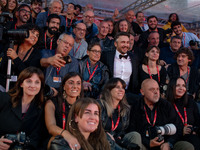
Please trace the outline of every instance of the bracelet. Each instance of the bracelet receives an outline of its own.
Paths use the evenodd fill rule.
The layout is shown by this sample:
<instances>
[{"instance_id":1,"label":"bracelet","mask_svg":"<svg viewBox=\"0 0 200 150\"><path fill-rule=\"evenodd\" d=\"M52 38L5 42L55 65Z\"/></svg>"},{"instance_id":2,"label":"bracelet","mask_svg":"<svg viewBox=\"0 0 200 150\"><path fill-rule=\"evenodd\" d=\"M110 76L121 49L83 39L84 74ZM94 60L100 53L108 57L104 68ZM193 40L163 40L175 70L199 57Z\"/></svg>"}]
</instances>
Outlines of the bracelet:
<instances>
[{"instance_id":1,"label":"bracelet","mask_svg":"<svg viewBox=\"0 0 200 150\"><path fill-rule=\"evenodd\" d=\"M62 134L65 130L63 129L60 134L61 136Z\"/></svg>"}]
</instances>

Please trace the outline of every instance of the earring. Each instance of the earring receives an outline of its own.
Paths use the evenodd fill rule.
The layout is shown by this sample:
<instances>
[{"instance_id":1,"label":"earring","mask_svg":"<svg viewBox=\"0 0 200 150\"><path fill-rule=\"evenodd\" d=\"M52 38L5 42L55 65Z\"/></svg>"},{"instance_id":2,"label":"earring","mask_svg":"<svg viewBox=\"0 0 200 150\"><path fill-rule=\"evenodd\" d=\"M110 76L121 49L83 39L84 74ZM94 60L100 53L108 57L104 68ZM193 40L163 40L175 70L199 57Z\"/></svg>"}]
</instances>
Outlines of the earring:
<instances>
[{"instance_id":1,"label":"earring","mask_svg":"<svg viewBox=\"0 0 200 150\"><path fill-rule=\"evenodd\" d=\"M67 95L64 89L63 94L63 98L66 99L67 97Z\"/></svg>"}]
</instances>

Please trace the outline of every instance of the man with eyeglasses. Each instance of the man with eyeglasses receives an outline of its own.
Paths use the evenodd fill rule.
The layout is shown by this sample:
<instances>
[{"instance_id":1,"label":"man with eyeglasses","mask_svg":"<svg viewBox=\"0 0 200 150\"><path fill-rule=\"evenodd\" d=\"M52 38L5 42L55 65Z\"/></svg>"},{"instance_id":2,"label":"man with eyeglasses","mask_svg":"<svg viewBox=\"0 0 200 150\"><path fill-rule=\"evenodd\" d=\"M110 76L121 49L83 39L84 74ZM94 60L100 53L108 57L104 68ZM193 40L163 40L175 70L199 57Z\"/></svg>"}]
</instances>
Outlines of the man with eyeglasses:
<instances>
[{"instance_id":1,"label":"man with eyeglasses","mask_svg":"<svg viewBox=\"0 0 200 150\"><path fill-rule=\"evenodd\" d=\"M81 23L80 22L85 24L87 28L86 33L86 37L85 37L87 42L89 43L94 36L98 34L98 29L95 23L94 22L94 12L91 10L87 10L83 15L83 19L77 22L77 23Z\"/></svg>"},{"instance_id":2,"label":"man with eyeglasses","mask_svg":"<svg viewBox=\"0 0 200 150\"><path fill-rule=\"evenodd\" d=\"M73 30L73 32L75 36L74 47L73 45L72 49L69 54L72 56L73 56L77 59L82 59L87 53L87 49L88 45L86 41L83 39L85 39L86 29L86 25L83 23L80 23L76 24L76 25Z\"/></svg>"},{"instance_id":3,"label":"man with eyeglasses","mask_svg":"<svg viewBox=\"0 0 200 150\"><path fill-rule=\"evenodd\" d=\"M16 14L16 19L17 17L16 21L12 21L8 22L6 26L8 30L9 29L19 29L17 28L28 23L29 20L31 15L31 9L29 5L25 4L21 4L18 8L15 14Z\"/></svg>"},{"instance_id":4,"label":"man with eyeglasses","mask_svg":"<svg viewBox=\"0 0 200 150\"><path fill-rule=\"evenodd\" d=\"M40 61L41 66L45 68L45 83L51 87L54 91L55 92L57 88L58 89L63 78L68 72L79 72L78 63L77 59L72 56L70 56L68 55L72 48L74 44L74 39L72 36L68 35L65 33L64 33L60 35L57 41L57 47L55 50L51 50L47 49L42 50L42 58Z\"/></svg>"}]
</instances>

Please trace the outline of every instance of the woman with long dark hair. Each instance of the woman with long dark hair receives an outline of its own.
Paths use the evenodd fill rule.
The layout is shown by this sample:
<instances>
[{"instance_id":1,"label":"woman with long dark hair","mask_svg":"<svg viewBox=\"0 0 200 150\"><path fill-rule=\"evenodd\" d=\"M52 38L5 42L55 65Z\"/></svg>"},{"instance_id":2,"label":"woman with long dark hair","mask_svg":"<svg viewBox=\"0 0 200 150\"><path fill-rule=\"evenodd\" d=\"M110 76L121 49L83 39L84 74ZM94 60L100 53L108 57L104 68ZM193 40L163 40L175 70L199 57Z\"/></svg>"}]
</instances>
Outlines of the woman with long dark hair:
<instances>
[{"instance_id":1,"label":"woman with long dark hair","mask_svg":"<svg viewBox=\"0 0 200 150\"><path fill-rule=\"evenodd\" d=\"M68 116L68 120L66 126L66 130L70 132L74 137L76 137L81 146L81 150L110 150L110 146L107 140L106 135L103 129L100 118L101 118L101 110L100 106L96 100L89 98L83 98L78 100L73 104L71 108ZM50 150L55 150L60 149L71 150L68 144L62 137L58 136L57 136L54 141L52 141L51 145ZM75 150L77 149L75 146Z\"/></svg>"},{"instance_id":2,"label":"woman with long dark hair","mask_svg":"<svg viewBox=\"0 0 200 150\"><path fill-rule=\"evenodd\" d=\"M24 132L26 136L30 138L30 143L28 143L28 149L37 149L38 144L40 140L41 126L43 118L43 95L44 81L44 77L43 73L40 69L33 67L28 67L21 72L14 88L7 93L0 92L1 101L0 106L0 137L1 135L0 142L0 149L9 149L9 147L15 146L13 142L5 137L3 137L7 134L16 134L22 132Z\"/></svg>"},{"instance_id":3,"label":"woman with long dark hair","mask_svg":"<svg viewBox=\"0 0 200 150\"><path fill-rule=\"evenodd\" d=\"M113 141L117 143L115 146L115 148L123 149L119 147L121 146L127 148L130 144L135 145L135 149L137 146L142 147L141 141L141 137L139 133L135 132L126 133L126 130L129 124L130 111L130 107L126 100L125 92L126 82L119 78L111 78L105 85L101 95L101 99L99 101L100 104L102 109L102 115L101 119L102 119L103 126L106 132ZM116 145L119 144L120 146Z\"/></svg>"},{"instance_id":4,"label":"woman with long dark hair","mask_svg":"<svg viewBox=\"0 0 200 150\"><path fill-rule=\"evenodd\" d=\"M66 130L65 129L68 118L69 110L70 110L73 103L79 98L83 96L83 92L82 79L79 73L71 72L64 77L62 83L61 83L59 92L57 96L47 101L45 105L45 121L47 128L48 131L51 136L55 136L60 135L68 142L71 148L75 148L74 145L77 144L80 146L76 138L72 135Z\"/></svg>"},{"instance_id":5,"label":"woman with long dark hair","mask_svg":"<svg viewBox=\"0 0 200 150\"><path fill-rule=\"evenodd\" d=\"M196 102L192 99L188 97L187 93L186 82L183 77L177 77L179 78L174 78L170 79L170 81L168 85L167 94L167 100L171 102L175 109L177 113L182 130L182 136L180 140L189 142L194 146L196 150L199 150L200 148L200 140L199 136L200 132L199 133L200 123L200 116Z\"/></svg>"}]
</instances>

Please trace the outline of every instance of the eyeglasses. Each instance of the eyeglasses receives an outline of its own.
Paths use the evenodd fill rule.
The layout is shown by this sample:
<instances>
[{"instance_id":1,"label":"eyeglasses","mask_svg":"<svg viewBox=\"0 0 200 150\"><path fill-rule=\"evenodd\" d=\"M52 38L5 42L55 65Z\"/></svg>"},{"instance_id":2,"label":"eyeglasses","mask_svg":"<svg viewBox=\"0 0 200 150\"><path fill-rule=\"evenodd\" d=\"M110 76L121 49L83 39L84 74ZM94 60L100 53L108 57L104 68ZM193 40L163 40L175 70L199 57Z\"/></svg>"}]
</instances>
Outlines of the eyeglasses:
<instances>
[{"instance_id":1,"label":"eyeglasses","mask_svg":"<svg viewBox=\"0 0 200 150\"><path fill-rule=\"evenodd\" d=\"M78 27L75 28L80 31L86 32L86 29L82 29Z\"/></svg>"},{"instance_id":2,"label":"eyeglasses","mask_svg":"<svg viewBox=\"0 0 200 150\"><path fill-rule=\"evenodd\" d=\"M70 47L74 46L72 44L64 40L60 39L61 41L67 45L69 45Z\"/></svg>"},{"instance_id":3,"label":"eyeglasses","mask_svg":"<svg viewBox=\"0 0 200 150\"><path fill-rule=\"evenodd\" d=\"M31 11L28 11L24 9L20 9L19 11L26 14L30 15L31 13Z\"/></svg>"},{"instance_id":4,"label":"eyeglasses","mask_svg":"<svg viewBox=\"0 0 200 150\"><path fill-rule=\"evenodd\" d=\"M94 19L94 16L87 16L89 15L85 16L87 20L88 19Z\"/></svg>"},{"instance_id":5,"label":"eyeglasses","mask_svg":"<svg viewBox=\"0 0 200 150\"><path fill-rule=\"evenodd\" d=\"M101 54L103 52L96 50L89 50L92 52L97 54Z\"/></svg>"}]
</instances>

